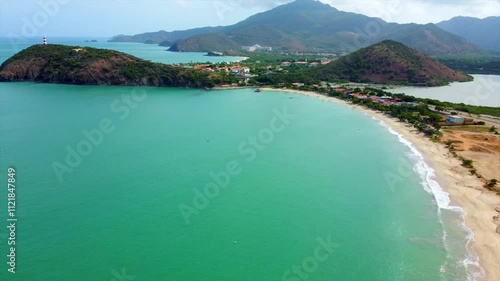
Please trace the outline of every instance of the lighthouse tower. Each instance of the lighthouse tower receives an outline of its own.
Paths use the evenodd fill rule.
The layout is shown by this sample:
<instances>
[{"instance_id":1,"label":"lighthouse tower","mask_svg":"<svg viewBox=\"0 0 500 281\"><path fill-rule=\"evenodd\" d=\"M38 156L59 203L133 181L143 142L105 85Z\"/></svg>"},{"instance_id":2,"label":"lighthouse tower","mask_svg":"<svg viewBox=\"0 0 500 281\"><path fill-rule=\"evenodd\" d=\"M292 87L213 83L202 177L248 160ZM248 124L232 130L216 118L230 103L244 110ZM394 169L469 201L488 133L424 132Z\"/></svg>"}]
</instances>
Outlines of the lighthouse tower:
<instances>
[{"instance_id":1,"label":"lighthouse tower","mask_svg":"<svg viewBox=\"0 0 500 281\"><path fill-rule=\"evenodd\" d=\"M43 44L46 45L47 45L47 40L45 35L44 34L43 40Z\"/></svg>"}]
</instances>

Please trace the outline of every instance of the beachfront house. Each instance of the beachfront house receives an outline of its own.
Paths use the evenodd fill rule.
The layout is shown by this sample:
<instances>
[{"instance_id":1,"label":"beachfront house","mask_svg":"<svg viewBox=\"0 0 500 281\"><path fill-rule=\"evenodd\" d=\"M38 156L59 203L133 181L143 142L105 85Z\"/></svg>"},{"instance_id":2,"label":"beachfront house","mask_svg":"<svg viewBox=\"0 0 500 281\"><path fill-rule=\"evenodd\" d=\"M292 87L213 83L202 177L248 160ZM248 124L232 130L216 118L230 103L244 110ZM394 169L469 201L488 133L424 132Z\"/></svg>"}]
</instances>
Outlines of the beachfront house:
<instances>
[{"instance_id":1,"label":"beachfront house","mask_svg":"<svg viewBox=\"0 0 500 281\"><path fill-rule=\"evenodd\" d=\"M446 118L446 123L459 124L463 124L465 122L465 118L458 116L452 115L448 115Z\"/></svg>"}]
</instances>

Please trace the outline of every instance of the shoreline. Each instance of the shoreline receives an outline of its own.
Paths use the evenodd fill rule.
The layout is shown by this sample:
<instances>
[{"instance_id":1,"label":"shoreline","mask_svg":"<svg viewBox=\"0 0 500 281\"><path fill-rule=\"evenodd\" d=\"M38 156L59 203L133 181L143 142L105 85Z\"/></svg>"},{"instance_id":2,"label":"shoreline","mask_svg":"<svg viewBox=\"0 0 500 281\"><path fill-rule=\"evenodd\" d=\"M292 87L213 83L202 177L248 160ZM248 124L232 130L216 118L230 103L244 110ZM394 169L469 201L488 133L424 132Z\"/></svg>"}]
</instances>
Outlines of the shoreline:
<instances>
[{"instance_id":1,"label":"shoreline","mask_svg":"<svg viewBox=\"0 0 500 281\"><path fill-rule=\"evenodd\" d=\"M443 144L432 142L422 134L412 127L394 118L358 105L354 105L342 100L312 92L288 89L263 88L264 91L275 91L299 94L327 100L350 107L380 121L413 145L415 149L422 154L424 162L433 169L435 174L434 179L445 193L449 194L450 202L448 207L459 206L464 212L463 218L466 228L472 232L471 240L467 242L467 248L474 251L479 259L479 265L484 271L484 275L476 280L500 280L500 264L497 259L500 255L500 235L496 233L497 226L493 221L493 216L499 215L494 209L500 207L500 198L494 193L484 189L483 183L462 166L459 160L452 156ZM467 259L463 264L472 262Z\"/></svg>"}]
</instances>

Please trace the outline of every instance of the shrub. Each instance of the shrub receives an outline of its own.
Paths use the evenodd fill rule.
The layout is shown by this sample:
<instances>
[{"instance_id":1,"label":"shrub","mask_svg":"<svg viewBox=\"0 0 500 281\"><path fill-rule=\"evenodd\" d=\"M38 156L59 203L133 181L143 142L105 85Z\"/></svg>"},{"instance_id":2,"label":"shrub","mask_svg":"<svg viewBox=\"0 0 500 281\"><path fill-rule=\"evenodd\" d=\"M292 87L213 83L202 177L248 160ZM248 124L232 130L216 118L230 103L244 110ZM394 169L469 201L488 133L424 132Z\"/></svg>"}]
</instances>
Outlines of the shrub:
<instances>
[{"instance_id":1,"label":"shrub","mask_svg":"<svg viewBox=\"0 0 500 281\"><path fill-rule=\"evenodd\" d=\"M468 159L464 159L463 158L462 163L463 166L471 168L473 163L473 160Z\"/></svg>"},{"instance_id":2,"label":"shrub","mask_svg":"<svg viewBox=\"0 0 500 281\"><path fill-rule=\"evenodd\" d=\"M486 188L491 189L497 184L497 179L491 179L488 184L485 185Z\"/></svg>"}]
</instances>

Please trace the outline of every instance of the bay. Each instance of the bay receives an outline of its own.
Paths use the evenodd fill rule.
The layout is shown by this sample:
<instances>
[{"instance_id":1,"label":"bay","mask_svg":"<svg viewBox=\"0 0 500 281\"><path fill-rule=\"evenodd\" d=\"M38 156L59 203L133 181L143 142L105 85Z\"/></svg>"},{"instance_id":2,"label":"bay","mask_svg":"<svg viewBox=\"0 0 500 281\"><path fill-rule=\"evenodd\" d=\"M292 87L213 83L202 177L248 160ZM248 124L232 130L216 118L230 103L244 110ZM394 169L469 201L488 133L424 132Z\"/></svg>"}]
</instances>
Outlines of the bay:
<instances>
[{"instance_id":1,"label":"bay","mask_svg":"<svg viewBox=\"0 0 500 281\"><path fill-rule=\"evenodd\" d=\"M466 254L464 233L457 222L457 215L443 211L441 216L432 194L424 191L419 174L413 170L395 183L388 180L387 174L400 175L400 166L417 164L410 150L375 120L352 109L323 100L286 93L264 92L260 94L247 90L205 92L200 90L56 85L21 83L1 83L0 88L0 121L2 132L0 162L0 172L11 166L17 169L18 226L17 273L13 276L5 270L0 271L1 280L112 280L124 274L139 280L300 280L351 280L466 280L467 273L461 262ZM0 198L7 198L6 189L0 189ZM103 120L107 120L106 133L101 130ZM4 227L1 233L3 242L8 234ZM130 96L132 103L124 103L123 96ZM2 253L2 264L6 265L7 257ZM69 170L58 170L64 164ZM233 170L240 172L226 177ZM443 239L445 228L449 237ZM453 252L446 247L453 244Z\"/></svg>"}]
</instances>

